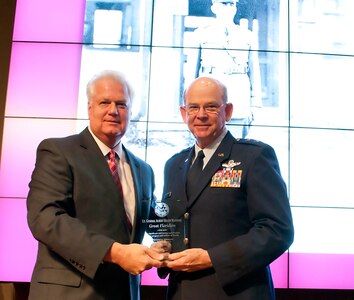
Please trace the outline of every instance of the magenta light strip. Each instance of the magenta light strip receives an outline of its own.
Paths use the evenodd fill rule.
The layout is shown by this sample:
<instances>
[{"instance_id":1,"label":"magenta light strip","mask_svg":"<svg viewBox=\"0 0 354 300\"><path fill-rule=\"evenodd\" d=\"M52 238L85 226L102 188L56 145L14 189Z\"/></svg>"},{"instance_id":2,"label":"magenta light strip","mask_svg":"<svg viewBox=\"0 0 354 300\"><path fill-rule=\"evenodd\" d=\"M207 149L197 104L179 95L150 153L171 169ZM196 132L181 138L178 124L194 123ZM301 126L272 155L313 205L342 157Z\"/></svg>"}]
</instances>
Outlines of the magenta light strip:
<instances>
[{"instance_id":1,"label":"magenta light strip","mask_svg":"<svg viewBox=\"0 0 354 300\"><path fill-rule=\"evenodd\" d=\"M354 289L354 255L346 254L323 254L313 253L309 254L303 253L290 253L290 288L335 289Z\"/></svg>"},{"instance_id":2,"label":"magenta light strip","mask_svg":"<svg viewBox=\"0 0 354 300\"><path fill-rule=\"evenodd\" d=\"M84 18L86 0L49 0L17 0L14 28L13 40L18 41L46 41L78 43L82 42L83 36Z\"/></svg>"}]
</instances>

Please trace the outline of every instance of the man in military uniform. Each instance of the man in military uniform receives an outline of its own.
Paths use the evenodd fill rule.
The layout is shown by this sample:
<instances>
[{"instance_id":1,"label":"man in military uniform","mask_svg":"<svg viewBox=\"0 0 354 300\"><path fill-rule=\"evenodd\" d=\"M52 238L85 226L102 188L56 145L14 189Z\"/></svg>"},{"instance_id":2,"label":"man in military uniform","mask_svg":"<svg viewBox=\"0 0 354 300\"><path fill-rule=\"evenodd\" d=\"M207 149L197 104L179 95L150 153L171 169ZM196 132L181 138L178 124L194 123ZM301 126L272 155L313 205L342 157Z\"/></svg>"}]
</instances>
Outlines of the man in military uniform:
<instances>
[{"instance_id":1,"label":"man in military uniform","mask_svg":"<svg viewBox=\"0 0 354 300\"><path fill-rule=\"evenodd\" d=\"M195 32L199 46L199 50L196 73L196 77L203 76L215 77L222 82L228 87L228 97L230 102L234 105L234 112L230 123L236 124L238 129L236 133L237 137L246 137L249 131L250 125L253 120L253 107L262 107L260 70L258 59L258 53L254 50L257 44L257 39L252 31L234 23L234 19L237 9L236 4L239 0L212 0L211 10L216 16L211 24L202 28L198 28Z\"/></svg>"},{"instance_id":2,"label":"man in military uniform","mask_svg":"<svg viewBox=\"0 0 354 300\"><path fill-rule=\"evenodd\" d=\"M172 252L166 261L167 269L159 269L159 275L164 278L169 271L169 281L167 295L167 300L187 300L192 299L215 300L275 300L275 293L269 265L291 245L294 235L293 223L286 185L281 175L279 164L274 150L271 146L259 141L244 139L236 139L228 130L225 125L230 119L233 111L233 104L228 102L226 86L215 78L199 77L192 82L184 92L183 104L180 109L183 120L195 138L195 144L174 155L166 162L164 172L164 185L162 194L171 207L177 207L184 212L183 216L186 230L183 237L187 249L177 252L172 244Z\"/></svg>"}]
</instances>

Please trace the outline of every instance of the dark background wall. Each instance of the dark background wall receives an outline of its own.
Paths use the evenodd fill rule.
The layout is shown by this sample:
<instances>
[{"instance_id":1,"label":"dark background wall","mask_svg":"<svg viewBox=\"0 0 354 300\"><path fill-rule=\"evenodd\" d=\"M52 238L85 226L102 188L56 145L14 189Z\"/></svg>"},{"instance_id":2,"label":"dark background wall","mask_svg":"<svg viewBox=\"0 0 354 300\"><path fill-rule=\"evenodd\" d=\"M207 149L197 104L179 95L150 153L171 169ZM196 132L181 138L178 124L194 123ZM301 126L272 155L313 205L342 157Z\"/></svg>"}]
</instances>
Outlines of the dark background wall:
<instances>
[{"instance_id":1,"label":"dark background wall","mask_svg":"<svg viewBox=\"0 0 354 300\"><path fill-rule=\"evenodd\" d=\"M14 14L15 14L16 0L2 0L0 6L0 154L1 152L1 145L3 129L5 104L7 85L8 74L9 66L11 51L11 47L13 26Z\"/></svg>"},{"instance_id":2,"label":"dark background wall","mask_svg":"<svg viewBox=\"0 0 354 300\"><path fill-rule=\"evenodd\" d=\"M15 9L16 5L16 0L2 0L0 8L0 141L2 140L2 136L4 123L4 117L5 105L11 50L12 35ZM278 300L354 300L354 290L315 290L293 289L277 289L276 292ZM27 299L29 287L29 283L16 282L18 283L0 283L0 300L23 300ZM142 286L142 300L163 299L166 291L166 287L156 286ZM1 141L0 143L0 152L1 150Z\"/></svg>"}]
</instances>

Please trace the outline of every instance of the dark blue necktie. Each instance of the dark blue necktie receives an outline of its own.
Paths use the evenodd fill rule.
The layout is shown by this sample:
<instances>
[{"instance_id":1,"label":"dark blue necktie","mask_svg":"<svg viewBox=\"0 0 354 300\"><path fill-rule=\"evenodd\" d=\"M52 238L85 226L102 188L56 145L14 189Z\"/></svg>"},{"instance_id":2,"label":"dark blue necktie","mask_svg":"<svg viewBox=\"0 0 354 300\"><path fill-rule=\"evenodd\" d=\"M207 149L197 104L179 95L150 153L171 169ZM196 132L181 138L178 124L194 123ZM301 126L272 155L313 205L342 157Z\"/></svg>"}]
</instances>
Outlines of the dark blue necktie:
<instances>
[{"instance_id":1,"label":"dark blue necktie","mask_svg":"<svg viewBox=\"0 0 354 300\"><path fill-rule=\"evenodd\" d=\"M199 179L200 176L203 169L203 159L205 156L202 150L200 150L197 155L197 157L194 162L189 171L187 177L187 195L189 199L191 195L193 190L198 183Z\"/></svg>"}]
</instances>

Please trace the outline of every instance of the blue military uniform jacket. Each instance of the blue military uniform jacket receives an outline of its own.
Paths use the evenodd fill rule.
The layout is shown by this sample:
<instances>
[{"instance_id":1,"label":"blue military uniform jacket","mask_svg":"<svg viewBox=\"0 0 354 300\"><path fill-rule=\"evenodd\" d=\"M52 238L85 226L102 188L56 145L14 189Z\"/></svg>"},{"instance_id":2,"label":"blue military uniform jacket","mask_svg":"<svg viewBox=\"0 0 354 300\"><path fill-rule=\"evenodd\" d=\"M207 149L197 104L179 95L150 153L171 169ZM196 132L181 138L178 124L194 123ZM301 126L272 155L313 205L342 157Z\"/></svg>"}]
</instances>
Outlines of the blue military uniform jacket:
<instances>
[{"instance_id":1,"label":"blue military uniform jacket","mask_svg":"<svg viewBox=\"0 0 354 300\"><path fill-rule=\"evenodd\" d=\"M169 278L168 299L209 299L266 300L274 299L274 292L272 280L269 268L269 264L287 250L293 240L293 226L286 186L282 178L275 152L270 146L260 142L245 140L237 140L228 132L218 148L204 169L198 185L194 188L193 195L187 200L185 185L187 174L194 152L194 147L185 150L175 155L168 160L165 166L165 180L163 194L171 198L170 201L181 200L186 202L185 211L189 214L188 248L202 248L208 250L214 268L190 273L180 272L171 272Z\"/></svg>"}]
</instances>

